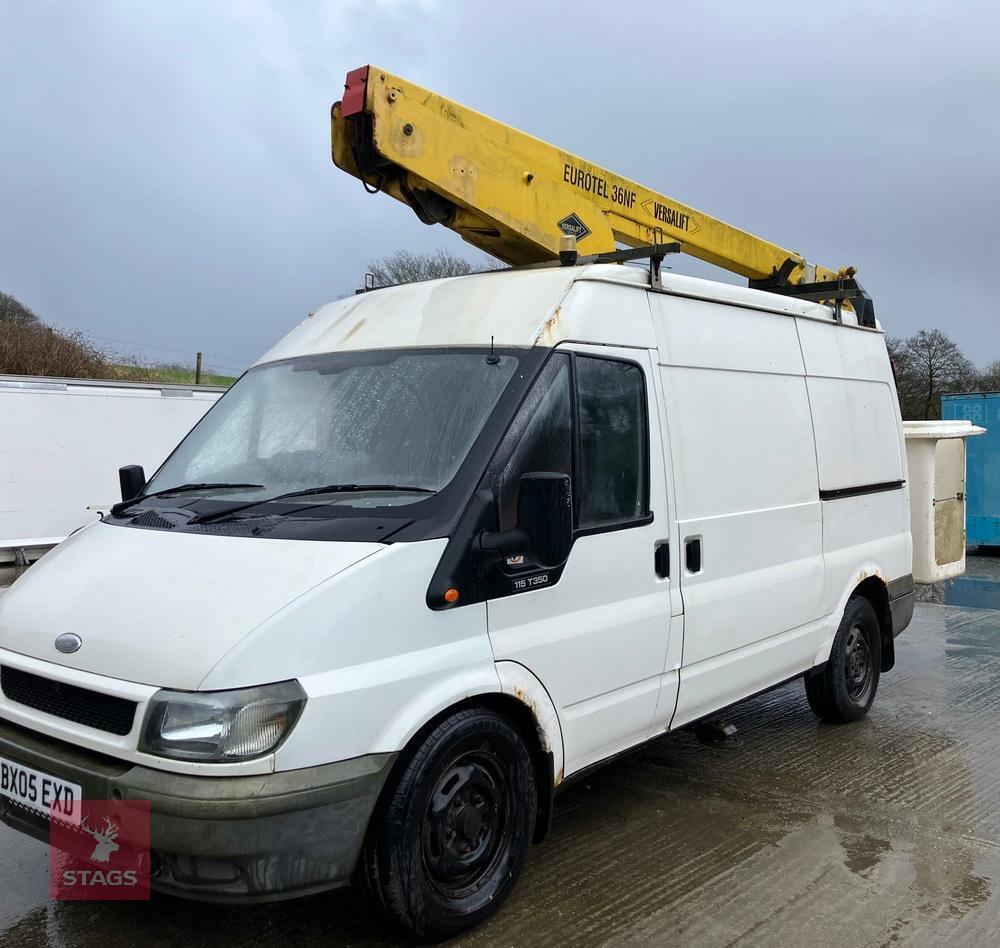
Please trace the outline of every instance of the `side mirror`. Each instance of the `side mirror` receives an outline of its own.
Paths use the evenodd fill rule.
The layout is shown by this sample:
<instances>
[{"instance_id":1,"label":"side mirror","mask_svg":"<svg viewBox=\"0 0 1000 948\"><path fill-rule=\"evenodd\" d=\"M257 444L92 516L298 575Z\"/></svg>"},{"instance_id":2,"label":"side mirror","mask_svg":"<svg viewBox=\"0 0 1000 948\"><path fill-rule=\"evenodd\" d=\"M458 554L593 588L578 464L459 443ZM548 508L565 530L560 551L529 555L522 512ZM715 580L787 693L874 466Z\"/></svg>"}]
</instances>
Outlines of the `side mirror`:
<instances>
[{"instance_id":1,"label":"side mirror","mask_svg":"<svg viewBox=\"0 0 1000 948\"><path fill-rule=\"evenodd\" d=\"M518 506L518 525L528 533L529 547L533 557L540 566L553 567L563 564L568 558L573 538L573 504L571 482L569 475L553 473L530 473L522 476L519 487Z\"/></svg>"},{"instance_id":2,"label":"side mirror","mask_svg":"<svg viewBox=\"0 0 1000 948\"><path fill-rule=\"evenodd\" d=\"M517 526L511 530L480 535L479 549L497 552L505 556L527 554L543 568L553 568L564 563L568 557L573 540L573 506L571 481L568 475L549 472L524 473L519 484Z\"/></svg>"},{"instance_id":3,"label":"side mirror","mask_svg":"<svg viewBox=\"0 0 1000 948\"><path fill-rule=\"evenodd\" d=\"M128 465L119 468L119 478L122 501L130 501L141 493L146 484L146 479L143 467L139 465Z\"/></svg>"}]
</instances>

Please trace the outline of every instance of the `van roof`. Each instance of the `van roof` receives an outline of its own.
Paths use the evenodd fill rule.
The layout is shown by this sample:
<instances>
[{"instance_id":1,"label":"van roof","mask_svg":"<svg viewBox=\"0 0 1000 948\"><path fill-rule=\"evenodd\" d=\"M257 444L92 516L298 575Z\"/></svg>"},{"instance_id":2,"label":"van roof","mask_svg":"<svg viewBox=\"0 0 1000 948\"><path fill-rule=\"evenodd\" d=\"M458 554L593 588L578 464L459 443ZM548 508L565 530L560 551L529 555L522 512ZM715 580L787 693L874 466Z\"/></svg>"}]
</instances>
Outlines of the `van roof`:
<instances>
[{"instance_id":1,"label":"van roof","mask_svg":"<svg viewBox=\"0 0 1000 948\"><path fill-rule=\"evenodd\" d=\"M582 266L511 269L388 287L332 302L316 310L260 359L259 363L311 354L371 349L443 346L488 345L492 336L498 346L550 345L555 340L546 329L574 282L593 281L643 289L651 285L646 268L616 264L587 264ZM681 275L664 270L661 277L665 293L831 322L835 319L831 307L749 288ZM616 344L616 321L609 318L605 337L577 341ZM853 312L843 311L843 324L858 328ZM566 326L562 338L571 338L571 324Z\"/></svg>"}]
</instances>

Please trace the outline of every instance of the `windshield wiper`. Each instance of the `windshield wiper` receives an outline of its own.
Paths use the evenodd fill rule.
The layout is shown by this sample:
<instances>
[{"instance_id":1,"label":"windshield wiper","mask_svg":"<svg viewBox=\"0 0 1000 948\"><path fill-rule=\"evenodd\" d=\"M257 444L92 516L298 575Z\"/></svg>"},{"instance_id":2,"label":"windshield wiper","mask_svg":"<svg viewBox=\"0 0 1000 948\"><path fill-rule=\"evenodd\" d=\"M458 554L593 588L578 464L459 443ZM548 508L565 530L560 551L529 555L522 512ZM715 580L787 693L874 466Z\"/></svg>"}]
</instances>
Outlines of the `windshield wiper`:
<instances>
[{"instance_id":1,"label":"windshield wiper","mask_svg":"<svg viewBox=\"0 0 1000 948\"><path fill-rule=\"evenodd\" d=\"M184 484L149 493L139 495L128 500L117 503L110 508L113 515L118 516L129 507L146 499L166 496L176 493L209 489L263 489L265 485L249 483L200 482Z\"/></svg>"},{"instance_id":2,"label":"windshield wiper","mask_svg":"<svg viewBox=\"0 0 1000 948\"><path fill-rule=\"evenodd\" d=\"M272 502L327 493L378 491L389 492L394 491L433 494L438 492L428 488L404 485L382 484L331 484L322 486L292 491L247 503L235 505L224 510L197 515L188 522L192 524L197 524L211 522L241 511Z\"/></svg>"}]
</instances>

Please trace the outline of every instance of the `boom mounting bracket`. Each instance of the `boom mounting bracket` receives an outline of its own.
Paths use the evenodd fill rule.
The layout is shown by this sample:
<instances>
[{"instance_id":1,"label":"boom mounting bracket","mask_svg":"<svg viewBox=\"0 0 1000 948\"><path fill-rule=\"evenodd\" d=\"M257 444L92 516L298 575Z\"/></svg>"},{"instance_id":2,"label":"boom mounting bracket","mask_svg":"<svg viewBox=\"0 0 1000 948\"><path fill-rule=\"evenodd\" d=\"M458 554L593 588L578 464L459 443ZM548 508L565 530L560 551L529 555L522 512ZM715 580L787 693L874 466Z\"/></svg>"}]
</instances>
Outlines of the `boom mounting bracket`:
<instances>
[{"instance_id":1,"label":"boom mounting bracket","mask_svg":"<svg viewBox=\"0 0 1000 948\"><path fill-rule=\"evenodd\" d=\"M751 287L795 298L834 305L835 317L838 322L842 322L842 306L845 301L849 302L855 313L859 325L868 328L877 328L873 299L853 276L839 276L835 279L805 283L792 284L782 281L776 276L765 280L749 281Z\"/></svg>"}]
</instances>

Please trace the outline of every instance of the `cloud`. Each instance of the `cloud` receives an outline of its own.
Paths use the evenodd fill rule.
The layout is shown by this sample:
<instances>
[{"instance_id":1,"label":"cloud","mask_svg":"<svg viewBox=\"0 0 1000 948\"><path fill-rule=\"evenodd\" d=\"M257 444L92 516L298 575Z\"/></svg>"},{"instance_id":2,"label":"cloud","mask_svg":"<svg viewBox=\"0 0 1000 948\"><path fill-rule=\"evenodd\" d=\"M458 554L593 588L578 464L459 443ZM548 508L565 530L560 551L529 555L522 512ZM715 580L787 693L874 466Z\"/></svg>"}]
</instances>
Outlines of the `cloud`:
<instances>
[{"instance_id":1,"label":"cloud","mask_svg":"<svg viewBox=\"0 0 1000 948\"><path fill-rule=\"evenodd\" d=\"M990 283L1000 245L994 223L1000 211L999 69L993 47L1000 9L983 1L956 9L936 3L802 5L782 2L641 5L506 3L352 2L312 4L241 3L40 3L3 5L0 28L8 43L0 67L0 121L6 144L0 153L0 285L57 324L145 345L145 355L162 354L151 346L221 353L236 365L254 358L314 307L359 286L368 260L398 249L464 248L456 236L424 225L396 202L367 195L329 162L329 113L348 69L372 61L831 267L855 263L888 329L898 335L935 325L948 331L977 362L1000 357L1000 328Z\"/></svg>"}]
</instances>

